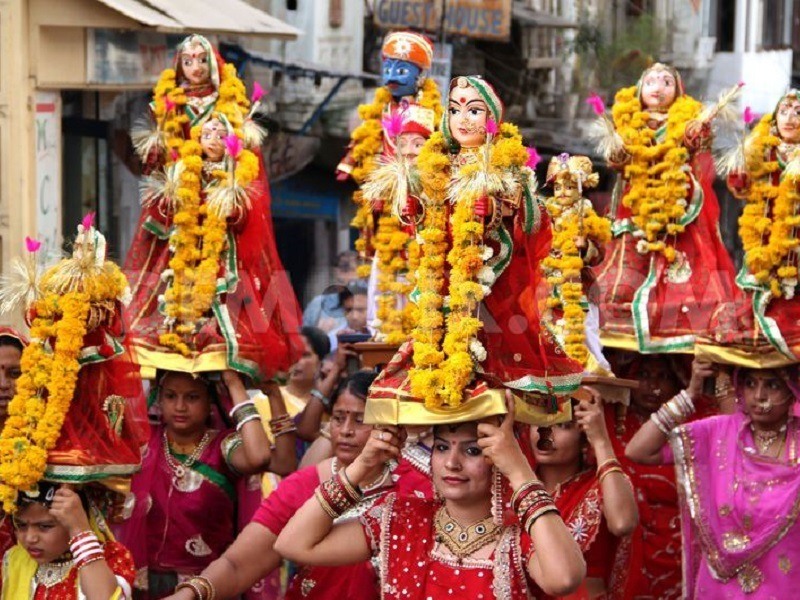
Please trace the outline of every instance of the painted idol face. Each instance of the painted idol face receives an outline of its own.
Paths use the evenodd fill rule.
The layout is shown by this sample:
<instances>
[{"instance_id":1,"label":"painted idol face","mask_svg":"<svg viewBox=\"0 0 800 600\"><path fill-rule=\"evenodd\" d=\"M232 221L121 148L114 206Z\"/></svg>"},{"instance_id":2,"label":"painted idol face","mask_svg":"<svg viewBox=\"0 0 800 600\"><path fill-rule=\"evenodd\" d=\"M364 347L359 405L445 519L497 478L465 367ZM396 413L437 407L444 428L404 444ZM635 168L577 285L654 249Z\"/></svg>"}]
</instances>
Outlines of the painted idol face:
<instances>
[{"instance_id":1,"label":"painted idol face","mask_svg":"<svg viewBox=\"0 0 800 600\"><path fill-rule=\"evenodd\" d=\"M787 96L779 105L775 116L778 132L780 137L784 142L791 143L800 143L800 100L793 96Z\"/></svg>"},{"instance_id":2,"label":"painted idol face","mask_svg":"<svg viewBox=\"0 0 800 600\"><path fill-rule=\"evenodd\" d=\"M489 111L486 103L475 88L471 86L464 80L460 80L458 84L451 90L449 98L448 116L450 132L455 140L464 148L477 147L483 144L486 138L486 127Z\"/></svg>"},{"instance_id":3,"label":"painted idol face","mask_svg":"<svg viewBox=\"0 0 800 600\"><path fill-rule=\"evenodd\" d=\"M186 46L181 50L180 57L180 65L182 73L188 82L193 85L202 85L210 82L210 69L209 60L211 60L203 46L198 43L193 43Z\"/></svg>"},{"instance_id":4,"label":"painted idol face","mask_svg":"<svg viewBox=\"0 0 800 600\"><path fill-rule=\"evenodd\" d=\"M389 58L383 59L383 66L382 81L383 85L389 88L390 92L395 99L413 95L417 92L417 82L421 72L420 67L408 61Z\"/></svg>"},{"instance_id":5,"label":"painted idol face","mask_svg":"<svg viewBox=\"0 0 800 600\"><path fill-rule=\"evenodd\" d=\"M676 98L678 89L675 76L667 70L657 68L646 72L642 80L641 97L641 102L647 109L656 110L667 110L672 104Z\"/></svg>"},{"instance_id":6,"label":"painted idol face","mask_svg":"<svg viewBox=\"0 0 800 600\"><path fill-rule=\"evenodd\" d=\"M564 176L562 177L558 177L554 183L554 197L559 205L566 207L575 204L579 199L580 195L577 183L570 176Z\"/></svg>"},{"instance_id":7,"label":"painted idol face","mask_svg":"<svg viewBox=\"0 0 800 600\"><path fill-rule=\"evenodd\" d=\"M227 129L220 120L213 118L206 122L202 128L200 143L206 159L212 162L218 162L222 160L226 150L225 139L227 135Z\"/></svg>"}]
</instances>

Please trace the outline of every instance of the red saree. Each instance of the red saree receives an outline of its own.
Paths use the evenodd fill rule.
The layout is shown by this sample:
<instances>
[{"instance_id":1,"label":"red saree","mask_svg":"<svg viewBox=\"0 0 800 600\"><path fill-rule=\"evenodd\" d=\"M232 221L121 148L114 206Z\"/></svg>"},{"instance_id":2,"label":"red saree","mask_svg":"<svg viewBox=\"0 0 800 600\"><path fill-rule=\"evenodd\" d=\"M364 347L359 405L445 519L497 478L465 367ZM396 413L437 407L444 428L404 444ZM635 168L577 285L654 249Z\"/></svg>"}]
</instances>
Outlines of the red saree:
<instances>
[{"instance_id":1,"label":"red saree","mask_svg":"<svg viewBox=\"0 0 800 600\"><path fill-rule=\"evenodd\" d=\"M678 498L673 465L643 465L631 462L624 455L625 447L642 424L640 418L629 410L619 423L615 414L615 405L605 405L606 424L616 455L629 475L635 488L639 517L639 525L631 536L627 556L619 556L620 560L628 558L627 566L628 582L614 590L621 598L645 600L670 600L681 598L681 537ZM619 565L615 565L615 572L619 572Z\"/></svg>"},{"instance_id":2,"label":"red saree","mask_svg":"<svg viewBox=\"0 0 800 600\"><path fill-rule=\"evenodd\" d=\"M502 600L521 600L540 596L540 592L527 573L527 563L533 550L530 538L515 525L505 527L492 557L486 560L465 560L458 564L449 557L440 556L434 552L434 516L440 505L439 501L409 497L402 498L390 493L384 500L367 511L361 518L364 533L380 566L381 600L421 600L429 598L478 598Z\"/></svg>"}]
</instances>

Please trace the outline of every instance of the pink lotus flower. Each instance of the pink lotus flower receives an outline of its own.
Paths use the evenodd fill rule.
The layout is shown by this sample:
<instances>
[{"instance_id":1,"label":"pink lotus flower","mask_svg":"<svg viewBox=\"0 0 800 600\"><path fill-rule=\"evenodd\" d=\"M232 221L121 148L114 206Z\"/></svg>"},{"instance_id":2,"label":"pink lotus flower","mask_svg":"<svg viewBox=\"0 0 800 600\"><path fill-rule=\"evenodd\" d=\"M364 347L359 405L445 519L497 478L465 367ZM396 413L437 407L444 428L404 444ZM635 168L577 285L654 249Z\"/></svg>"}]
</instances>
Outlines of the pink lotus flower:
<instances>
[{"instance_id":1,"label":"pink lotus flower","mask_svg":"<svg viewBox=\"0 0 800 600\"><path fill-rule=\"evenodd\" d=\"M752 110L750 106L745 106L743 113L743 120L745 125L749 125L755 120L756 116Z\"/></svg>"},{"instance_id":2,"label":"pink lotus flower","mask_svg":"<svg viewBox=\"0 0 800 600\"><path fill-rule=\"evenodd\" d=\"M258 82L254 82L252 96L250 101L254 104L260 101L260 99L264 96L266 92Z\"/></svg>"},{"instance_id":3,"label":"pink lotus flower","mask_svg":"<svg viewBox=\"0 0 800 600\"><path fill-rule=\"evenodd\" d=\"M535 147L527 147L528 157L528 161L526 162L526 166L532 169L535 169L537 165L541 162L541 157Z\"/></svg>"},{"instance_id":4,"label":"pink lotus flower","mask_svg":"<svg viewBox=\"0 0 800 600\"><path fill-rule=\"evenodd\" d=\"M33 253L37 252L40 248L43 243L39 241L26 236L25 240L26 248L29 253Z\"/></svg>"},{"instance_id":5,"label":"pink lotus flower","mask_svg":"<svg viewBox=\"0 0 800 600\"><path fill-rule=\"evenodd\" d=\"M393 112L390 116L382 119L382 125L387 134L391 138L395 138L401 134L405 119L405 118L402 112Z\"/></svg>"},{"instance_id":6,"label":"pink lotus flower","mask_svg":"<svg viewBox=\"0 0 800 600\"><path fill-rule=\"evenodd\" d=\"M167 112L172 112L176 106L176 104L172 99L167 96L166 98L165 96L165 105Z\"/></svg>"},{"instance_id":7,"label":"pink lotus flower","mask_svg":"<svg viewBox=\"0 0 800 600\"><path fill-rule=\"evenodd\" d=\"M96 214L93 210L84 216L82 220L81 225L83 226L84 230L88 230L93 227L95 220L95 216Z\"/></svg>"},{"instance_id":8,"label":"pink lotus flower","mask_svg":"<svg viewBox=\"0 0 800 600\"><path fill-rule=\"evenodd\" d=\"M225 142L228 153L232 158L236 159L241 151L242 149L242 142L239 137L235 134L231 134L225 137Z\"/></svg>"},{"instance_id":9,"label":"pink lotus flower","mask_svg":"<svg viewBox=\"0 0 800 600\"><path fill-rule=\"evenodd\" d=\"M586 99L586 103L591 107L593 111L597 116L602 116L605 112L605 104L603 100L598 94L593 94Z\"/></svg>"},{"instance_id":10,"label":"pink lotus flower","mask_svg":"<svg viewBox=\"0 0 800 600\"><path fill-rule=\"evenodd\" d=\"M489 116L486 123L486 131L487 135L492 136L496 135L498 133L499 129L497 122Z\"/></svg>"}]
</instances>

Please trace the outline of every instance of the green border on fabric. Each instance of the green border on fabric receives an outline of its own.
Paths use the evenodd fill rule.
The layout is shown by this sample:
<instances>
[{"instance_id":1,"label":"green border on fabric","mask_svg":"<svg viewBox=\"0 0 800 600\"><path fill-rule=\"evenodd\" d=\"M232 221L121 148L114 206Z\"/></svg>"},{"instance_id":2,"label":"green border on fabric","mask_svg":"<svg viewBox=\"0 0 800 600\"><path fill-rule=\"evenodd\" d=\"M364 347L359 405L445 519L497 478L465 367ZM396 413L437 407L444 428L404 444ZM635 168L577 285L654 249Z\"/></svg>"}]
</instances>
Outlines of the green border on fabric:
<instances>
[{"instance_id":1,"label":"green border on fabric","mask_svg":"<svg viewBox=\"0 0 800 600\"><path fill-rule=\"evenodd\" d=\"M611 229L612 234L615 238L625 233L634 234L636 228L630 219L626 218L625 219L617 220L612 222Z\"/></svg>"},{"instance_id":2,"label":"green border on fabric","mask_svg":"<svg viewBox=\"0 0 800 600\"><path fill-rule=\"evenodd\" d=\"M535 222L534 211L535 210L533 197L528 186L527 185L523 187L523 195L525 202L525 209L523 225L523 229L526 235L531 234L534 229Z\"/></svg>"},{"instance_id":3,"label":"green border on fabric","mask_svg":"<svg viewBox=\"0 0 800 600\"><path fill-rule=\"evenodd\" d=\"M495 282L505 270L510 262L513 249L513 241L510 235L504 226L500 225L497 229L493 230L488 237L498 243L500 248L499 252L486 263L492 270L495 275Z\"/></svg>"},{"instance_id":4,"label":"green border on fabric","mask_svg":"<svg viewBox=\"0 0 800 600\"><path fill-rule=\"evenodd\" d=\"M677 222L681 225L687 225L696 220L700 213L704 204L704 193L701 185L693 175L690 175L693 183L694 193L685 213L683 217Z\"/></svg>"},{"instance_id":5,"label":"green border on fabric","mask_svg":"<svg viewBox=\"0 0 800 600\"><path fill-rule=\"evenodd\" d=\"M210 104L204 109L202 113L196 114L195 113L193 108L187 104L185 106L185 110L186 114L189 118L190 122L190 127L193 127L197 125L207 117L215 108L216 102Z\"/></svg>"},{"instance_id":6,"label":"green border on fabric","mask_svg":"<svg viewBox=\"0 0 800 600\"><path fill-rule=\"evenodd\" d=\"M188 455L171 452L172 456L182 463L185 468L194 470L210 482L216 485L224 491L234 503L236 501L237 495L233 484L223 475L207 464L199 460L194 462L191 466L187 466L185 462L189 457Z\"/></svg>"},{"instance_id":7,"label":"green border on fabric","mask_svg":"<svg viewBox=\"0 0 800 600\"><path fill-rule=\"evenodd\" d=\"M44 478L50 481L62 483L87 483L99 481L112 477L129 476L141 471L141 465L137 464L135 465L102 465L77 467L73 466L51 465L47 465L45 471Z\"/></svg>"},{"instance_id":8,"label":"green border on fabric","mask_svg":"<svg viewBox=\"0 0 800 600\"><path fill-rule=\"evenodd\" d=\"M472 87L478 91L482 98L486 103L492 113L492 118L499 125L502 120L502 106L498 104L500 102L499 98L491 93L488 82L481 78L470 76L465 77Z\"/></svg>"},{"instance_id":9,"label":"green border on fabric","mask_svg":"<svg viewBox=\"0 0 800 600\"><path fill-rule=\"evenodd\" d=\"M758 283L753 275L748 271L747 266L743 265L736 277L736 283L743 291L753 293L752 305L753 309L753 314L769 343L779 352L791 360L797 360L796 356L792 353L783 337L775 319L766 316L765 312L772 299L772 294L767 286Z\"/></svg>"},{"instance_id":10,"label":"green border on fabric","mask_svg":"<svg viewBox=\"0 0 800 600\"><path fill-rule=\"evenodd\" d=\"M117 339L105 333L105 339L109 341L113 349L113 353L111 356L105 357L96 352L83 356L79 357L78 361L81 366L88 364L100 363L114 358L120 355L124 352L124 347L119 343Z\"/></svg>"},{"instance_id":11,"label":"green border on fabric","mask_svg":"<svg viewBox=\"0 0 800 600\"><path fill-rule=\"evenodd\" d=\"M247 375L256 380L260 380L260 373L257 365L253 362L242 359L239 355L239 347L235 330L226 306L220 303L218 299L215 299L212 305L212 309L215 315L222 334L226 342L226 348L227 362L229 367L239 372Z\"/></svg>"},{"instance_id":12,"label":"green border on fabric","mask_svg":"<svg viewBox=\"0 0 800 600\"><path fill-rule=\"evenodd\" d=\"M649 301L649 295L656 283L656 256L651 255L650 264L648 275L644 282L636 291L633 298L631 314L636 335L637 344L641 353L668 352L675 352L691 350L695 342L695 335L676 336L653 342L650 336L649 316L647 310L647 305Z\"/></svg>"},{"instance_id":13,"label":"green border on fabric","mask_svg":"<svg viewBox=\"0 0 800 600\"><path fill-rule=\"evenodd\" d=\"M144 229L155 236L160 239L168 239L172 232L172 228L166 228L154 218L149 215L142 226Z\"/></svg>"}]
</instances>

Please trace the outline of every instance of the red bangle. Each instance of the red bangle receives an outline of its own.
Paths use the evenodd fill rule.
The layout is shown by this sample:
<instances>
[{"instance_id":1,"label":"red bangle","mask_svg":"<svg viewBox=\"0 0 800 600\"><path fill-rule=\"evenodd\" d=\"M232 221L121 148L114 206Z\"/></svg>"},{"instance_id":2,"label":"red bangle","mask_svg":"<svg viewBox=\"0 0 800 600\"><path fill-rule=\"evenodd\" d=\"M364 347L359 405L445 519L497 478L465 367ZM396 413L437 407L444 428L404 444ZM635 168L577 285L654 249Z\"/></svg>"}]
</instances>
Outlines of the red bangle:
<instances>
[{"instance_id":1,"label":"red bangle","mask_svg":"<svg viewBox=\"0 0 800 600\"><path fill-rule=\"evenodd\" d=\"M89 530L84 531L80 532L68 540L68 544L70 547L74 544L83 539L90 537L96 537L93 531Z\"/></svg>"},{"instance_id":2,"label":"red bangle","mask_svg":"<svg viewBox=\"0 0 800 600\"><path fill-rule=\"evenodd\" d=\"M89 564L105 558L104 553L102 551L91 553L83 557L75 562L75 567L79 570Z\"/></svg>"},{"instance_id":3,"label":"red bangle","mask_svg":"<svg viewBox=\"0 0 800 600\"><path fill-rule=\"evenodd\" d=\"M597 471L597 477L599 481L608 473L614 470L624 472L620 461L615 458L605 460L598 468Z\"/></svg>"}]
</instances>

